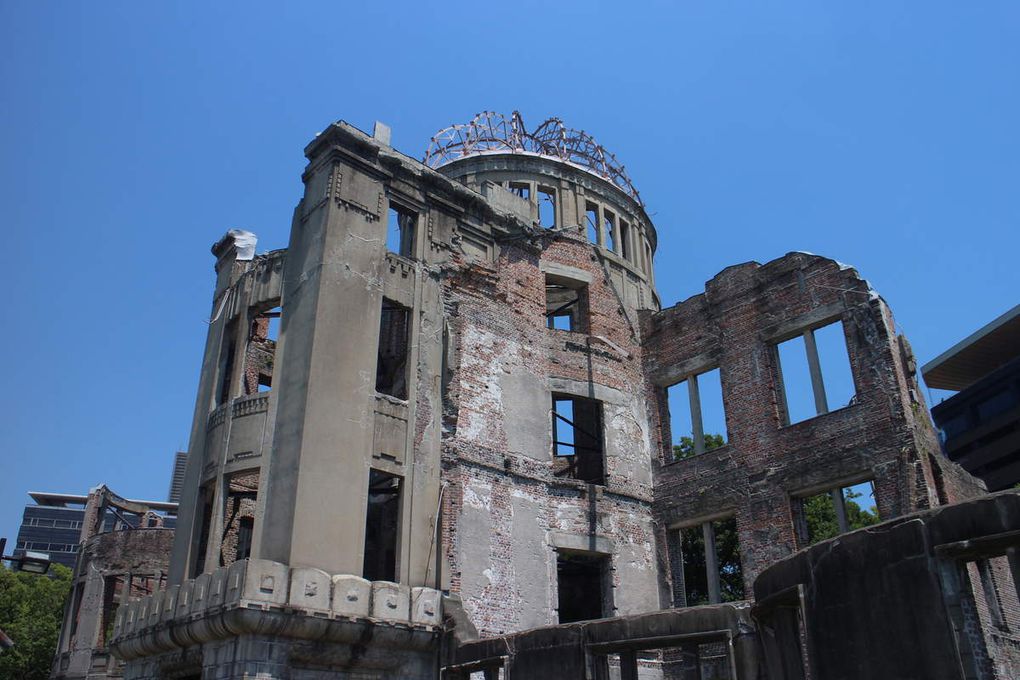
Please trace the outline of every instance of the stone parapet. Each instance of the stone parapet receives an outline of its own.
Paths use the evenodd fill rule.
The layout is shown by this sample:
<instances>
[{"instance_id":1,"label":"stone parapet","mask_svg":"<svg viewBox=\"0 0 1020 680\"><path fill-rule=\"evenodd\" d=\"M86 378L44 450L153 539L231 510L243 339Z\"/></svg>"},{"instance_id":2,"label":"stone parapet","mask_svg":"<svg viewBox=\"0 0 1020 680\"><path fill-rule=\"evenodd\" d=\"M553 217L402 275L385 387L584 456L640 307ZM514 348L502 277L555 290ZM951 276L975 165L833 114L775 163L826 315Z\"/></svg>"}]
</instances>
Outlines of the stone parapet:
<instances>
[{"instance_id":1,"label":"stone parapet","mask_svg":"<svg viewBox=\"0 0 1020 680\"><path fill-rule=\"evenodd\" d=\"M441 621L440 594L436 590L381 581L373 583L353 575L331 575L315 568L294 568L270 560L251 559L238 562L126 604L117 611L110 647L115 655L125 661L201 645L234 636L271 634L279 637L355 644L368 633L378 645L389 639L393 647L424 649L433 643Z\"/></svg>"}]
</instances>

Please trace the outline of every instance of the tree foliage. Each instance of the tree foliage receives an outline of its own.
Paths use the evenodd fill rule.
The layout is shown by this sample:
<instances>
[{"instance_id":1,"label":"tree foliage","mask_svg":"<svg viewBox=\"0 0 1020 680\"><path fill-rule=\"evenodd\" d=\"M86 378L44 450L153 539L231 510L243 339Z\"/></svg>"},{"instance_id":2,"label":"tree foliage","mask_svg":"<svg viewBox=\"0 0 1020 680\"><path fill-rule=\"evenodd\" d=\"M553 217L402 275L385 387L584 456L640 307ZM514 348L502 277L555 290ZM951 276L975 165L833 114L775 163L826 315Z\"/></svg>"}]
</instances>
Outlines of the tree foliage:
<instances>
[{"instance_id":1,"label":"tree foliage","mask_svg":"<svg viewBox=\"0 0 1020 680\"><path fill-rule=\"evenodd\" d=\"M692 437L682 436L679 443L673 445L674 460L678 460L690 457L695 455L694 441ZM704 448L706 452L719 447L724 446L726 442L722 435L707 433L704 436Z\"/></svg>"},{"instance_id":2,"label":"tree foliage","mask_svg":"<svg viewBox=\"0 0 1020 680\"><path fill-rule=\"evenodd\" d=\"M49 576L37 575L0 568L0 627L13 641L15 646L0 654L0 678L15 680L46 680L49 676L57 644L64 603L70 589L72 576L71 570L61 565L52 564Z\"/></svg>"},{"instance_id":3,"label":"tree foliage","mask_svg":"<svg viewBox=\"0 0 1020 680\"><path fill-rule=\"evenodd\" d=\"M803 505L804 516L807 523L809 542L814 543L834 537L841 534L833 500L829 493L823 493L804 500ZM846 488L844 497L844 501L849 529L854 530L875 524L880 521L877 513L862 507L854 500L864 495Z\"/></svg>"}]
</instances>

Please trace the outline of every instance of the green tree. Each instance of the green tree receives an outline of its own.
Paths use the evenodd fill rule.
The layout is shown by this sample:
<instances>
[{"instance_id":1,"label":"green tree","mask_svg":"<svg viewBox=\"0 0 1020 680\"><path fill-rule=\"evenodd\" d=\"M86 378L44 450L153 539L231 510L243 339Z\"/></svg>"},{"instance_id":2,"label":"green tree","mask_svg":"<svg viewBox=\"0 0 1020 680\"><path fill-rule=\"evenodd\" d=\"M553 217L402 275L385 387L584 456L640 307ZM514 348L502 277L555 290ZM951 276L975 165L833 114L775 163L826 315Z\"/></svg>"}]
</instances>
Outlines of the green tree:
<instances>
[{"instance_id":1,"label":"green tree","mask_svg":"<svg viewBox=\"0 0 1020 680\"><path fill-rule=\"evenodd\" d=\"M673 445L674 460L678 460L690 457L695 455L693 437L682 436L679 443ZM704 448L706 452L719 447L724 446L726 442L722 435L706 433L704 436Z\"/></svg>"},{"instance_id":2,"label":"green tree","mask_svg":"<svg viewBox=\"0 0 1020 680\"><path fill-rule=\"evenodd\" d=\"M0 567L0 627L13 641L15 646L0 654L0 678L15 680L44 680L48 679L56 648L65 600L70 590L72 575L71 570L61 565L52 564L49 576L35 575Z\"/></svg>"},{"instance_id":3,"label":"green tree","mask_svg":"<svg viewBox=\"0 0 1020 680\"><path fill-rule=\"evenodd\" d=\"M832 497L828 492L804 499L803 506L804 514L808 530L808 537L811 544L834 537L841 534ZM877 513L863 508L854 500L864 495L849 489L844 489L844 501L849 529L854 530L875 524L880 521Z\"/></svg>"}]
</instances>

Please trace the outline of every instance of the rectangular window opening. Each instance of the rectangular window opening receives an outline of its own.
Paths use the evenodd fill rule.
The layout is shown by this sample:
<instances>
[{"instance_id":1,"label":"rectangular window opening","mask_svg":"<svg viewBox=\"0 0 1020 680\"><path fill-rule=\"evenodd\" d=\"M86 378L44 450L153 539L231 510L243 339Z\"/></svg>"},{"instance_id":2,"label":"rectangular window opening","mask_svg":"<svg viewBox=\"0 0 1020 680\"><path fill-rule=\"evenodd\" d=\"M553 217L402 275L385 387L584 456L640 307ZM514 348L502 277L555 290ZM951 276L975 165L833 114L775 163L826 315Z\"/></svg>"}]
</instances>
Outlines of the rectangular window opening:
<instances>
[{"instance_id":1,"label":"rectangular window opening","mask_svg":"<svg viewBox=\"0 0 1020 680\"><path fill-rule=\"evenodd\" d=\"M673 563L675 595L674 606L694 606L738 601L745 599L744 580L740 555L737 525L735 516L674 530L670 534L670 540L678 544L672 551L673 559L680 564Z\"/></svg>"},{"instance_id":2,"label":"rectangular window opening","mask_svg":"<svg viewBox=\"0 0 1020 680\"><path fill-rule=\"evenodd\" d=\"M219 406L228 402L231 398L232 384L231 386L237 337L236 322L231 322L224 331L219 364L217 399L215 406Z\"/></svg>"},{"instance_id":3,"label":"rectangular window opening","mask_svg":"<svg viewBox=\"0 0 1020 680\"><path fill-rule=\"evenodd\" d=\"M538 187L537 191L539 224L544 227L548 228L552 228L556 226L556 190L552 188Z\"/></svg>"},{"instance_id":4,"label":"rectangular window opening","mask_svg":"<svg viewBox=\"0 0 1020 680\"><path fill-rule=\"evenodd\" d=\"M612 606L609 583L610 577L609 560L608 556L590 553L566 551L560 550L557 555L558 619L560 624L603 618L612 610Z\"/></svg>"},{"instance_id":5,"label":"rectangular window opening","mask_svg":"<svg viewBox=\"0 0 1020 680\"><path fill-rule=\"evenodd\" d=\"M581 282L561 277L547 275L545 280L546 296L546 308L547 328L554 329L579 332L588 332L588 292L587 285Z\"/></svg>"},{"instance_id":6,"label":"rectangular window opening","mask_svg":"<svg viewBox=\"0 0 1020 680\"><path fill-rule=\"evenodd\" d=\"M666 393L669 412L673 459L678 460L700 454L726 445L728 438L720 369L716 368L690 377L667 388Z\"/></svg>"},{"instance_id":7,"label":"rectangular window opening","mask_svg":"<svg viewBox=\"0 0 1020 680\"><path fill-rule=\"evenodd\" d=\"M201 488L199 494L202 504L202 517L199 534L198 541L195 547L194 561L195 567L192 577L196 577L204 572L213 511L213 506L212 489L207 485Z\"/></svg>"},{"instance_id":8,"label":"rectangular window opening","mask_svg":"<svg viewBox=\"0 0 1020 680\"><path fill-rule=\"evenodd\" d=\"M228 566L239 560L246 559L251 555L253 527L260 473L256 470L233 473L227 480L227 491L219 562L219 566Z\"/></svg>"},{"instance_id":9,"label":"rectangular window opening","mask_svg":"<svg viewBox=\"0 0 1020 680\"><path fill-rule=\"evenodd\" d=\"M529 183L521 183L511 182L509 185L508 190L513 194L525 200L530 200L531 194L531 188Z\"/></svg>"},{"instance_id":10,"label":"rectangular window opening","mask_svg":"<svg viewBox=\"0 0 1020 680\"><path fill-rule=\"evenodd\" d=\"M630 236L631 238L629 224L625 220L621 219L620 222L620 253L623 258L627 260L631 260Z\"/></svg>"},{"instance_id":11,"label":"rectangular window opening","mask_svg":"<svg viewBox=\"0 0 1020 680\"><path fill-rule=\"evenodd\" d=\"M245 356L244 391L248 395L271 390L276 348L279 330L281 308L277 306L265 311L252 314Z\"/></svg>"},{"instance_id":12,"label":"rectangular window opening","mask_svg":"<svg viewBox=\"0 0 1020 680\"><path fill-rule=\"evenodd\" d=\"M873 481L865 481L857 484L834 488L824 492L810 496L796 499L795 513L798 517L799 537L802 547L835 537L841 534L878 523L880 519L878 512Z\"/></svg>"},{"instance_id":13,"label":"rectangular window opening","mask_svg":"<svg viewBox=\"0 0 1020 680\"><path fill-rule=\"evenodd\" d=\"M605 477L603 456L604 450L601 403L595 400L567 395L553 394L553 426L554 476L567 477L598 485L605 485Z\"/></svg>"},{"instance_id":14,"label":"rectangular window opening","mask_svg":"<svg viewBox=\"0 0 1020 680\"><path fill-rule=\"evenodd\" d=\"M599 220L599 209L597 205L590 203L586 203L585 221L588 238L591 243L600 243L599 233L600 229Z\"/></svg>"},{"instance_id":15,"label":"rectangular window opening","mask_svg":"<svg viewBox=\"0 0 1020 680\"><path fill-rule=\"evenodd\" d=\"M778 390L782 406L784 425L796 423L854 403L856 391L842 322L837 321L821 327L806 330L801 334L776 345L776 355L778 362Z\"/></svg>"},{"instance_id":16,"label":"rectangular window opening","mask_svg":"<svg viewBox=\"0 0 1020 680\"><path fill-rule=\"evenodd\" d=\"M401 399L407 399L407 377L409 346L410 309L384 297L382 305L378 351L376 386L377 393L385 394Z\"/></svg>"},{"instance_id":17,"label":"rectangular window opening","mask_svg":"<svg viewBox=\"0 0 1020 680\"><path fill-rule=\"evenodd\" d=\"M397 559L401 505L401 478L378 470L370 469L365 534L365 546L363 568L363 578L372 581L384 581L397 582Z\"/></svg>"},{"instance_id":18,"label":"rectangular window opening","mask_svg":"<svg viewBox=\"0 0 1020 680\"><path fill-rule=\"evenodd\" d=\"M417 223L417 213L398 205L391 203L388 215L386 242L386 247L388 251L407 258L414 258L415 236L415 231Z\"/></svg>"},{"instance_id":19,"label":"rectangular window opening","mask_svg":"<svg viewBox=\"0 0 1020 680\"><path fill-rule=\"evenodd\" d=\"M603 210L603 224L604 228L605 248L615 253L619 254L618 234L616 232L615 216L611 212Z\"/></svg>"}]
</instances>

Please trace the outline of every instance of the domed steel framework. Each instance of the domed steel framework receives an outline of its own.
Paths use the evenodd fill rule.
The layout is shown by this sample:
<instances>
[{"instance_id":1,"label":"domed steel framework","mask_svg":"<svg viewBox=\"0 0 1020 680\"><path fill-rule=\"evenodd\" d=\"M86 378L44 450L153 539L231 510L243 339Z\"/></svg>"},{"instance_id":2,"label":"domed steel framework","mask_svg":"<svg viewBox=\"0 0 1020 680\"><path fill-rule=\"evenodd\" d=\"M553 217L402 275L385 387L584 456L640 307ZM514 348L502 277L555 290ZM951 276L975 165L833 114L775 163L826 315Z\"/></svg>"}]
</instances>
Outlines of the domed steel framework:
<instances>
[{"instance_id":1,"label":"domed steel framework","mask_svg":"<svg viewBox=\"0 0 1020 680\"><path fill-rule=\"evenodd\" d=\"M515 110L509 119L499 113L485 111L478 114L467 124L458 124L445 128L432 137L423 161L431 167L437 168L467 156L500 153L534 153L574 164L592 172L610 181L642 205L639 194L621 163L586 132L566 127L559 118L549 118L532 131L526 130L521 114Z\"/></svg>"}]
</instances>

